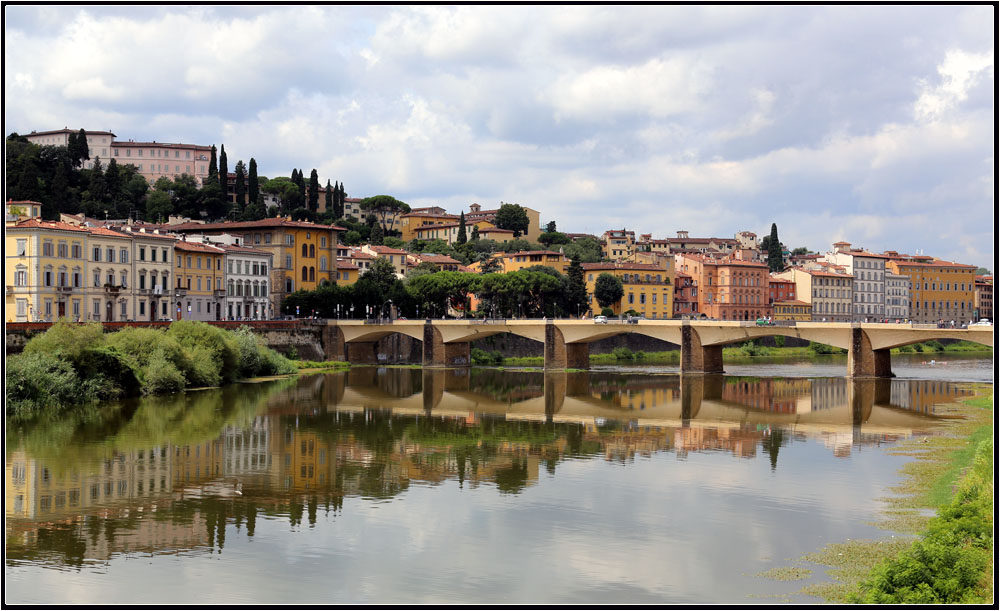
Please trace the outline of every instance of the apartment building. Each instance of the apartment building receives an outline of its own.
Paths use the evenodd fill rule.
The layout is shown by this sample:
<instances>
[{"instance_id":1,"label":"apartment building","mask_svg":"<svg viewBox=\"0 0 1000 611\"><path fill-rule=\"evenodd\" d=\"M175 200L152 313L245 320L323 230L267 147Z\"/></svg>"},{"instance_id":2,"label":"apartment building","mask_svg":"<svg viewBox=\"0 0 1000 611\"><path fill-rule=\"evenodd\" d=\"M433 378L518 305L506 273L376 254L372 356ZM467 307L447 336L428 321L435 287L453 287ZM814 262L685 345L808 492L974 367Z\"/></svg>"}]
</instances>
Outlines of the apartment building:
<instances>
[{"instance_id":1,"label":"apartment building","mask_svg":"<svg viewBox=\"0 0 1000 611\"><path fill-rule=\"evenodd\" d=\"M636 248L635 232L624 229L618 230L609 230L604 232L601 237L602 255L605 259L609 259L613 261L624 261L632 258Z\"/></svg>"},{"instance_id":2,"label":"apartment building","mask_svg":"<svg viewBox=\"0 0 1000 611\"><path fill-rule=\"evenodd\" d=\"M408 213L399 216L399 229L401 233L401 239L407 242L417 238L416 230L421 227L429 225L445 225L458 223L460 217L446 212L443 208L435 206L413 209ZM471 226L467 228L471 232Z\"/></svg>"},{"instance_id":3,"label":"apartment building","mask_svg":"<svg viewBox=\"0 0 1000 611\"><path fill-rule=\"evenodd\" d=\"M675 276L673 310L673 318L692 318L698 316L698 296L697 286L690 275L681 271L677 270Z\"/></svg>"},{"instance_id":4,"label":"apartment building","mask_svg":"<svg viewBox=\"0 0 1000 611\"><path fill-rule=\"evenodd\" d=\"M402 249L393 248L379 245L363 245L360 250L363 253L370 255L375 258L383 258L389 261L395 270L399 278L403 278L408 268L407 260L408 252Z\"/></svg>"},{"instance_id":5,"label":"apartment building","mask_svg":"<svg viewBox=\"0 0 1000 611\"><path fill-rule=\"evenodd\" d=\"M298 290L314 290L323 282L336 283L337 244L344 228L332 225L325 225L304 221L292 221L288 216L252 221L209 223L186 222L168 226L170 230L183 235L215 236L228 233L242 238L240 245L269 252L272 256L269 287L271 302L270 311L279 314L284 297Z\"/></svg>"},{"instance_id":6,"label":"apartment building","mask_svg":"<svg viewBox=\"0 0 1000 611\"><path fill-rule=\"evenodd\" d=\"M264 320L275 317L271 308L269 286L269 272L273 262L273 254L265 250L246 247L233 242L221 243L213 241L214 245L224 250L226 295L225 320Z\"/></svg>"},{"instance_id":7,"label":"apartment building","mask_svg":"<svg viewBox=\"0 0 1000 611\"><path fill-rule=\"evenodd\" d=\"M497 252L492 254L492 258L497 259L501 266L501 273L506 273L523 270L538 265L551 267L566 275L572 261L561 252L543 250L541 251L521 251L509 253ZM482 267L480 262L471 263L470 268L478 272Z\"/></svg>"},{"instance_id":8,"label":"apartment building","mask_svg":"<svg viewBox=\"0 0 1000 611\"><path fill-rule=\"evenodd\" d=\"M994 320L993 311L993 276L977 275L975 278L975 307L977 312L976 317L980 319Z\"/></svg>"},{"instance_id":9,"label":"apartment building","mask_svg":"<svg viewBox=\"0 0 1000 611\"><path fill-rule=\"evenodd\" d=\"M891 250L883 253L887 258L887 266L893 273L909 277L910 283L910 320L920 323L954 322L958 324L971 322L976 319L975 298L975 266L948 261L925 255L906 255Z\"/></svg>"},{"instance_id":10,"label":"apartment building","mask_svg":"<svg viewBox=\"0 0 1000 611\"><path fill-rule=\"evenodd\" d=\"M627 262L612 262L608 263L586 263L582 264L587 292L590 315L600 314L602 309L594 295L597 278L604 273L612 274L621 280L624 294L620 301L610 307L616 316L632 309L648 319L664 319L671 318L674 310L673 301L674 293L673 270L666 265L661 266Z\"/></svg>"},{"instance_id":11,"label":"apartment building","mask_svg":"<svg viewBox=\"0 0 1000 611\"><path fill-rule=\"evenodd\" d=\"M183 173L193 176L201 186L207 178L211 153L211 146L175 143L127 141L112 141L110 148L110 157L115 159L117 164L131 164L150 184L154 184L159 178L164 177L172 180Z\"/></svg>"},{"instance_id":12,"label":"apartment building","mask_svg":"<svg viewBox=\"0 0 1000 611\"><path fill-rule=\"evenodd\" d=\"M732 257L716 257L699 254L682 253L675 256L676 269L691 276L699 289L699 313L707 317L722 320L752 320L770 315L768 267L764 264L754 261L745 261Z\"/></svg>"},{"instance_id":13,"label":"apartment building","mask_svg":"<svg viewBox=\"0 0 1000 611\"><path fill-rule=\"evenodd\" d=\"M839 266L817 264L813 267L807 268L793 267L776 274L776 278L789 280L794 283L797 300L808 304L813 321L840 322L850 322L853 310L852 287L854 277Z\"/></svg>"},{"instance_id":14,"label":"apartment building","mask_svg":"<svg viewBox=\"0 0 1000 611\"><path fill-rule=\"evenodd\" d=\"M174 248L176 286L174 292L176 320L186 320L213 321L223 320L226 292L224 288L225 274L223 265L225 256L225 249L209 244L202 236L189 235L175 243Z\"/></svg>"},{"instance_id":15,"label":"apartment building","mask_svg":"<svg viewBox=\"0 0 1000 611\"><path fill-rule=\"evenodd\" d=\"M886 270L885 275L886 294L885 298L886 312L886 317L890 320L898 320L902 321L910 318L909 306L910 302L910 281L909 277Z\"/></svg>"},{"instance_id":16,"label":"apartment building","mask_svg":"<svg viewBox=\"0 0 1000 611\"><path fill-rule=\"evenodd\" d=\"M525 212L528 219L528 227L521 237L532 243L537 243L541 234L540 213L536 210L524 206L520 206ZM465 214L466 223L470 225L481 221L485 221L491 225L496 226L495 218L500 208L495 209L485 210L477 203L470 204L470 211Z\"/></svg>"},{"instance_id":17,"label":"apartment building","mask_svg":"<svg viewBox=\"0 0 1000 611\"><path fill-rule=\"evenodd\" d=\"M887 294L885 256L852 247L850 242L841 241L833 244L833 251L827 253L819 259L842 267L854 277L851 316L853 322L873 322L888 318L886 303Z\"/></svg>"},{"instance_id":18,"label":"apartment building","mask_svg":"<svg viewBox=\"0 0 1000 611\"><path fill-rule=\"evenodd\" d=\"M31 322L69 317L75 320L89 319L88 298L93 291L87 283L87 261L85 257L89 236L85 230L68 224L31 218L14 224L9 222L5 228L5 313L8 322Z\"/></svg>"},{"instance_id":19,"label":"apartment building","mask_svg":"<svg viewBox=\"0 0 1000 611\"><path fill-rule=\"evenodd\" d=\"M131 238L132 251L131 256L134 273L132 284L134 299L132 310L134 321L155 321L171 317L173 254L176 237L149 231L144 228L135 229L126 226L122 231Z\"/></svg>"}]
</instances>

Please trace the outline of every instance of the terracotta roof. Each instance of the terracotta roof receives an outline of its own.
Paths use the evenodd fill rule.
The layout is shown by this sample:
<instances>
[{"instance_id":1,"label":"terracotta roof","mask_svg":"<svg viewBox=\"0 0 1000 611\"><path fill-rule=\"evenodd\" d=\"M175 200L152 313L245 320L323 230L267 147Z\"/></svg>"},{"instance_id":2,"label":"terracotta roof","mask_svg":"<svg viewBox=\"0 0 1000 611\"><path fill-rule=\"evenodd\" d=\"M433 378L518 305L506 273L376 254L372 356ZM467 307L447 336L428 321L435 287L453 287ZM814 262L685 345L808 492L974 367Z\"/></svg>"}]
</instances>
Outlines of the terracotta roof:
<instances>
[{"instance_id":1,"label":"terracotta roof","mask_svg":"<svg viewBox=\"0 0 1000 611\"><path fill-rule=\"evenodd\" d=\"M656 271L662 273L667 271L659 266L652 264L647 264L623 262L619 263L610 262L608 263L582 263L583 270L592 270L596 271L603 270L618 270L641 271Z\"/></svg>"},{"instance_id":2,"label":"terracotta roof","mask_svg":"<svg viewBox=\"0 0 1000 611\"><path fill-rule=\"evenodd\" d=\"M79 129L71 129L66 128L58 130L39 131L41 132L33 131L28 134L20 134L25 137L54 134L67 133L79 133ZM84 130L87 135L108 135L115 136L115 134L109 131L96 131Z\"/></svg>"},{"instance_id":3,"label":"terracotta roof","mask_svg":"<svg viewBox=\"0 0 1000 611\"><path fill-rule=\"evenodd\" d=\"M520 251L513 253L506 253L503 255L505 258L517 256L538 255L547 255L564 256L563 253L547 250L540 251Z\"/></svg>"},{"instance_id":4,"label":"terracotta roof","mask_svg":"<svg viewBox=\"0 0 1000 611\"><path fill-rule=\"evenodd\" d=\"M147 142L121 141L112 141L111 146L123 148L128 147L141 147L192 148L198 150L203 150L207 151L211 150L211 145L201 145L177 143Z\"/></svg>"},{"instance_id":5,"label":"terracotta roof","mask_svg":"<svg viewBox=\"0 0 1000 611\"><path fill-rule=\"evenodd\" d=\"M409 254L407 251L400 249L379 245L370 245L369 248L373 251L379 254Z\"/></svg>"},{"instance_id":6,"label":"terracotta roof","mask_svg":"<svg viewBox=\"0 0 1000 611\"><path fill-rule=\"evenodd\" d=\"M450 263L458 264L461 262L449 256L430 253L426 253L424 254L419 254L411 255L420 262L428 262L445 264Z\"/></svg>"},{"instance_id":7,"label":"terracotta roof","mask_svg":"<svg viewBox=\"0 0 1000 611\"><path fill-rule=\"evenodd\" d=\"M494 227L489 227L487 228L482 228L478 230L480 234L485 233L503 233L512 234L515 232L512 230L502 229Z\"/></svg>"},{"instance_id":8,"label":"terracotta roof","mask_svg":"<svg viewBox=\"0 0 1000 611\"><path fill-rule=\"evenodd\" d=\"M244 246L225 244L220 244L216 243L211 245L227 251L251 254L256 254L270 256L273 254L269 251Z\"/></svg>"},{"instance_id":9,"label":"terracotta roof","mask_svg":"<svg viewBox=\"0 0 1000 611\"><path fill-rule=\"evenodd\" d=\"M175 243L175 249L179 250L195 252L202 252L212 254L223 254L224 250L215 246L200 243L188 242L180 240Z\"/></svg>"},{"instance_id":10,"label":"terracotta roof","mask_svg":"<svg viewBox=\"0 0 1000 611\"><path fill-rule=\"evenodd\" d=\"M336 263L336 268L338 269L357 270L361 268L348 261L342 259L338 259Z\"/></svg>"},{"instance_id":11,"label":"terracotta roof","mask_svg":"<svg viewBox=\"0 0 1000 611\"><path fill-rule=\"evenodd\" d=\"M33 218L21 221L6 227L7 230L14 229L50 229L81 232L86 232L88 228L81 227L58 221L46 221Z\"/></svg>"},{"instance_id":12,"label":"terracotta roof","mask_svg":"<svg viewBox=\"0 0 1000 611\"><path fill-rule=\"evenodd\" d=\"M169 226L174 231L199 231L214 230L247 229L274 227L286 227L322 230L347 231L343 227L319 224L306 221L294 221L280 217L251 221L206 223L202 224L190 222Z\"/></svg>"}]
</instances>

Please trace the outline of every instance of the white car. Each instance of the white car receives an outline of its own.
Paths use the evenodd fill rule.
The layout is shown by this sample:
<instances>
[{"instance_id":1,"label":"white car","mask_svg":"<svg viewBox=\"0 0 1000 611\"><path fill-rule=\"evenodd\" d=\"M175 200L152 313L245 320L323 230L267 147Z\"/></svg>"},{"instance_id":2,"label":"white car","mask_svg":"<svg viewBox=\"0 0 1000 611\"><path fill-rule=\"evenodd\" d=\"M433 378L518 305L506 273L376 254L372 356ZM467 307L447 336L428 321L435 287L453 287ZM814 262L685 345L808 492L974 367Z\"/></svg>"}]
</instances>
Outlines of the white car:
<instances>
[{"instance_id":1,"label":"white car","mask_svg":"<svg viewBox=\"0 0 1000 611\"><path fill-rule=\"evenodd\" d=\"M993 323L991 322L987 319L981 319L980 321L972 323L969 324L970 327L975 326L992 326Z\"/></svg>"},{"instance_id":2,"label":"white car","mask_svg":"<svg viewBox=\"0 0 1000 611\"><path fill-rule=\"evenodd\" d=\"M607 324L608 320L606 316L602 315L599 315L594 317L594 323L597 324Z\"/></svg>"}]
</instances>

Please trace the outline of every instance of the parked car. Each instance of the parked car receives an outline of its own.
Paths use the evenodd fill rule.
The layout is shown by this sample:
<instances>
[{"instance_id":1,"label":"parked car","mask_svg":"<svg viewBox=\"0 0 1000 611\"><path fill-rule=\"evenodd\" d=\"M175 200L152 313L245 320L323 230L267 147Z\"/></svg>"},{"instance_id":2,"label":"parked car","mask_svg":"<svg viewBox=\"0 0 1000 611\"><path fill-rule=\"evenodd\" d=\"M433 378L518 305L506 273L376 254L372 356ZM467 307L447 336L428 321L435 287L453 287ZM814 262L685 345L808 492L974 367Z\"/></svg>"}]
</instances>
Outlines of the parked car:
<instances>
[{"instance_id":1,"label":"parked car","mask_svg":"<svg viewBox=\"0 0 1000 611\"><path fill-rule=\"evenodd\" d=\"M971 322L969 326L992 326L993 323L991 322L987 319L982 319L977 322L972 323Z\"/></svg>"},{"instance_id":2,"label":"parked car","mask_svg":"<svg viewBox=\"0 0 1000 611\"><path fill-rule=\"evenodd\" d=\"M601 315L599 315L594 317L594 323L597 324L607 324L608 321L607 316Z\"/></svg>"},{"instance_id":3,"label":"parked car","mask_svg":"<svg viewBox=\"0 0 1000 611\"><path fill-rule=\"evenodd\" d=\"M765 318L759 318L757 319L756 320L756 325L759 326L773 326L773 322Z\"/></svg>"}]
</instances>

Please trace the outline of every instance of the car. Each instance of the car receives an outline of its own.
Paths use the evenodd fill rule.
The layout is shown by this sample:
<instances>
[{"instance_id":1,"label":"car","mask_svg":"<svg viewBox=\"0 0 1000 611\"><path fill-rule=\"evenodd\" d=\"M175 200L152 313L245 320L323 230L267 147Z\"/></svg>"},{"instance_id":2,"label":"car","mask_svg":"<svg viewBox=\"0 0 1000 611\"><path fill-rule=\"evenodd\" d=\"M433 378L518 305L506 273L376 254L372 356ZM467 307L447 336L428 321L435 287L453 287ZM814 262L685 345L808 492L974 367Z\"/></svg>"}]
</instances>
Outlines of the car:
<instances>
[{"instance_id":1,"label":"car","mask_svg":"<svg viewBox=\"0 0 1000 611\"><path fill-rule=\"evenodd\" d=\"M760 318L756 319L756 325L759 326L773 326L773 323L769 320L765 318Z\"/></svg>"},{"instance_id":2,"label":"car","mask_svg":"<svg viewBox=\"0 0 1000 611\"><path fill-rule=\"evenodd\" d=\"M977 322L971 323L969 325L970 327L975 326L992 326L993 323L987 319L982 319Z\"/></svg>"},{"instance_id":3,"label":"car","mask_svg":"<svg viewBox=\"0 0 1000 611\"><path fill-rule=\"evenodd\" d=\"M607 324L608 321L607 316L601 315L599 315L594 317L594 323L597 324Z\"/></svg>"}]
</instances>

